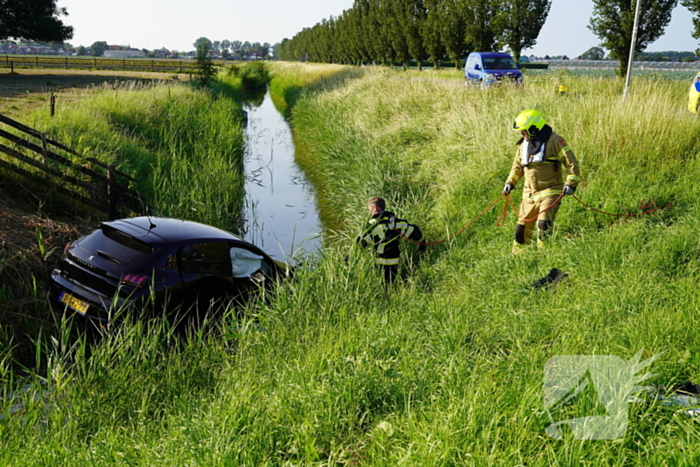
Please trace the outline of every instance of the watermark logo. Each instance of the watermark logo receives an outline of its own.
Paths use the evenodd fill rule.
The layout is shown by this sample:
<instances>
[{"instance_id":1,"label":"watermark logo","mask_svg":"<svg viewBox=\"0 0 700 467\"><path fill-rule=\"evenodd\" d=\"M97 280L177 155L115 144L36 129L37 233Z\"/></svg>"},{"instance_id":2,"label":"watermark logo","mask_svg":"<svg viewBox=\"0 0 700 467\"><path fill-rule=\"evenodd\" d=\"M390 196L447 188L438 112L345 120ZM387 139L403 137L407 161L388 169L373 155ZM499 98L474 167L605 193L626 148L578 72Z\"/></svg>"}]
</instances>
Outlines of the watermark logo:
<instances>
[{"instance_id":1,"label":"watermark logo","mask_svg":"<svg viewBox=\"0 0 700 467\"><path fill-rule=\"evenodd\" d=\"M564 437L563 427L568 427L576 440L607 440L620 439L625 435L628 425L628 403L642 401L633 395L650 387L636 385L655 375L652 374L637 374L662 354L658 354L640 363L641 350L629 362L615 356L556 356L549 359L545 365L543 387L544 408L551 422L545 431L551 438L560 439ZM587 416L574 416L587 414Z\"/></svg>"}]
</instances>

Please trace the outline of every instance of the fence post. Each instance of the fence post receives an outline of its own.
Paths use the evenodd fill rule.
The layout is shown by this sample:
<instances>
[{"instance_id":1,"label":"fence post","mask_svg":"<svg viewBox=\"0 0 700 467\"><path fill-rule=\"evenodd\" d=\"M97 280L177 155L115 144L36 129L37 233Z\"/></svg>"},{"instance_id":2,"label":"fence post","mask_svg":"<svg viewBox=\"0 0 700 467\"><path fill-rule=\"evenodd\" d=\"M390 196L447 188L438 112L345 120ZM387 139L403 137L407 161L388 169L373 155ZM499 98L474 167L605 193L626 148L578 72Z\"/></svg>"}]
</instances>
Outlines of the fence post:
<instances>
[{"instance_id":1,"label":"fence post","mask_svg":"<svg viewBox=\"0 0 700 467\"><path fill-rule=\"evenodd\" d=\"M68 59L66 56L65 61L65 69L68 69Z\"/></svg>"},{"instance_id":2,"label":"fence post","mask_svg":"<svg viewBox=\"0 0 700 467\"><path fill-rule=\"evenodd\" d=\"M50 115L52 118L55 114L55 112L56 96L52 93L54 92L51 92L50 97Z\"/></svg>"},{"instance_id":3,"label":"fence post","mask_svg":"<svg viewBox=\"0 0 700 467\"><path fill-rule=\"evenodd\" d=\"M181 74L182 72L182 60L180 60L179 65L179 70Z\"/></svg>"},{"instance_id":4,"label":"fence post","mask_svg":"<svg viewBox=\"0 0 700 467\"><path fill-rule=\"evenodd\" d=\"M123 62L123 70L126 70L126 61L124 57Z\"/></svg>"},{"instance_id":5,"label":"fence post","mask_svg":"<svg viewBox=\"0 0 700 467\"><path fill-rule=\"evenodd\" d=\"M38 68L39 64L39 60L38 56L35 56L36 67Z\"/></svg>"},{"instance_id":6,"label":"fence post","mask_svg":"<svg viewBox=\"0 0 700 467\"><path fill-rule=\"evenodd\" d=\"M14 74L14 65L13 61L11 61L9 62L10 66L11 74Z\"/></svg>"},{"instance_id":7,"label":"fence post","mask_svg":"<svg viewBox=\"0 0 700 467\"><path fill-rule=\"evenodd\" d=\"M97 62L96 58L93 59L94 63L94 68L97 69Z\"/></svg>"},{"instance_id":8,"label":"fence post","mask_svg":"<svg viewBox=\"0 0 700 467\"><path fill-rule=\"evenodd\" d=\"M117 189L115 166L111 163L108 167L108 174L107 172L108 181L107 192L109 200L109 216L110 220L118 219L119 213L116 208Z\"/></svg>"}]
</instances>

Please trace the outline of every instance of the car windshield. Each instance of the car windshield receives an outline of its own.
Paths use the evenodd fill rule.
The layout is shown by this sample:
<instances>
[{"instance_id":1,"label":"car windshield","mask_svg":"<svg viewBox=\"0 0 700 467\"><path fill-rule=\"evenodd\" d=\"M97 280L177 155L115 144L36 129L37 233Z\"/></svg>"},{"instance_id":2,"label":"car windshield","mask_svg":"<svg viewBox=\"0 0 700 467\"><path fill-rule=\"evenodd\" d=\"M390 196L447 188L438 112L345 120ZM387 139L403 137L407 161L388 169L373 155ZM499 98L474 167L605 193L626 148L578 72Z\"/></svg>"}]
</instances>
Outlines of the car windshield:
<instances>
[{"instance_id":1,"label":"car windshield","mask_svg":"<svg viewBox=\"0 0 700 467\"><path fill-rule=\"evenodd\" d=\"M79 242L79 246L92 254L97 253L104 257L108 256L116 259L119 263L132 268L138 267L146 263L152 256L153 252L153 248L146 243L108 225L102 225L101 227L84 238Z\"/></svg>"},{"instance_id":2,"label":"car windshield","mask_svg":"<svg viewBox=\"0 0 700 467\"><path fill-rule=\"evenodd\" d=\"M515 69L517 68L514 61L511 57L482 57L484 69L496 70L501 69Z\"/></svg>"}]
</instances>

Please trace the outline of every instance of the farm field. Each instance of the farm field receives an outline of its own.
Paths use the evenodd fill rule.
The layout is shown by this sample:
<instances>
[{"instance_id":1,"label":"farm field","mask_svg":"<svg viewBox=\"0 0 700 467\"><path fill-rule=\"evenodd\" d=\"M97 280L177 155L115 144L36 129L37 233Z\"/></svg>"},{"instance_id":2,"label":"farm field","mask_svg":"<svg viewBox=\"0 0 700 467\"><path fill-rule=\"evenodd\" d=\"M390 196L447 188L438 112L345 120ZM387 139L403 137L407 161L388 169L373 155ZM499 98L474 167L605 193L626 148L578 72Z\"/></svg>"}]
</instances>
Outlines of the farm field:
<instances>
[{"instance_id":1,"label":"farm field","mask_svg":"<svg viewBox=\"0 0 700 467\"><path fill-rule=\"evenodd\" d=\"M544 409L543 384L546 361L559 355L614 356L626 362L658 356L642 373L656 374L643 384L700 383L700 348L696 331L700 273L699 210L700 133L697 118L685 111L688 81L636 76L626 103L621 103L622 83L614 79L567 75L568 94L555 93L561 77L555 74L531 75L523 88L472 89L449 80L418 79L392 70L278 63L270 66L272 99L293 125L298 160L316 186L327 246L311 267L299 270L295 281L280 285L273 300L250 305L245 322L228 319L179 341L164 323L131 323L106 331L96 347L70 337L68 325L41 349L42 371L21 382L28 388L13 398L6 392L0 425L0 463L7 465L466 465L610 465L698 465L700 428L693 417L639 393L646 402L629 404L625 435L615 440L578 440L571 431L554 440L544 431L554 421L606 411L577 401L553 414ZM391 210L417 224L435 242L451 236L499 198L515 152L514 116L526 108L538 108L580 159L583 182L576 194L585 204L613 214L640 213L647 206L668 207L640 217L606 216L565 198L550 246L515 257L510 254L515 216L510 212L504 227L496 226L503 200L463 233L418 255L415 245L403 244L402 282L385 291L368 252L356 249L354 240L367 219L365 201L376 194L386 198ZM170 214L224 226L231 211L213 209L222 181L210 178L222 171L222 165L207 165L205 154L230 152L213 143L196 149L196 165L187 152L172 154L183 142L146 138L196 126L198 136L224 132L231 107L221 101L221 113L199 114L197 108L212 103L177 86L155 87L146 107L140 90L107 90L51 123L46 115L35 120L91 147L102 143L115 160L145 174L149 163L169 156L183 175L181 184L153 183L151 188ZM536 291L530 285L556 266L570 275L555 287ZM207 197L195 199L208 210L185 212L179 195L195 196L200 191ZM113 133L97 116L120 121L130 131ZM1 376L6 387L16 384L7 359ZM181 118L164 127L158 117L166 109ZM131 131L144 139L142 148L120 138ZM93 121L101 132L86 139Z\"/></svg>"},{"instance_id":2,"label":"farm field","mask_svg":"<svg viewBox=\"0 0 700 467\"><path fill-rule=\"evenodd\" d=\"M0 69L0 113L12 117L22 117L34 110L38 111L42 109L49 113L49 99L51 92L57 96L57 111L60 111L66 101L72 101L81 97L85 90L107 83L113 85L121 81L127 81L150 82L154 80L177 81L189 81L189 75L170 75L162 73L123 71L83 71L52 69L28 69L18 70L15 74L11 74L9 69Z\"/></svg>"}]
</instances>

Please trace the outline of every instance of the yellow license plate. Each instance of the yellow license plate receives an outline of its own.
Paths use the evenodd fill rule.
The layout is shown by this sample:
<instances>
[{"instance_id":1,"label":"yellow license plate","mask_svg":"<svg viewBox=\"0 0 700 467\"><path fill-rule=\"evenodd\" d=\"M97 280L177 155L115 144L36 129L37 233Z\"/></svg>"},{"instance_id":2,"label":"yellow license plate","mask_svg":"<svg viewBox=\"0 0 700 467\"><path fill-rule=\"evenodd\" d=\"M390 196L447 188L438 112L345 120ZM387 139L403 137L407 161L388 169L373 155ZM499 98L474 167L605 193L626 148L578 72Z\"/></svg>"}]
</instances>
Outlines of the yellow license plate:
<instances>
[{"instance_id":1,"label":"yellow license plate","mask_svg":"<svg viewBox=\"0 0 700 467\"><path fill-rule=\"evenodd\" d=\"M67 293L63 292L59 298L59 301L65 304L82 315L85 315L90 305L78 299Z\"/></svg>"}]
</instances>

